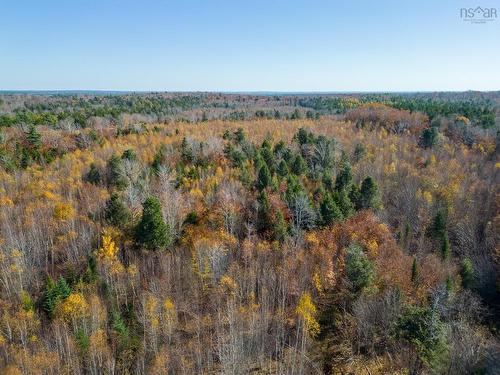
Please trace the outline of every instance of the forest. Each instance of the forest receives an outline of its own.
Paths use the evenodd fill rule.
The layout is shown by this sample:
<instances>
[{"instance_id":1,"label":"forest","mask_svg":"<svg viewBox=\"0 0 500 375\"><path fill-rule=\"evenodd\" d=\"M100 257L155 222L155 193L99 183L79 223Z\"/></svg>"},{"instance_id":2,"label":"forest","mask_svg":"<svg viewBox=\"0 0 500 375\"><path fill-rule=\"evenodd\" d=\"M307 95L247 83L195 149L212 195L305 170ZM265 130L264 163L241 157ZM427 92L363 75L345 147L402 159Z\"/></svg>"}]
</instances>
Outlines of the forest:
<instances>
[{"instance_id":1,"label":"forest","mask_svg":"<svg viewBox=\"0 0 500 375\"><path fill-rule=\"evenodd\" d=\"M500 373L500 92L470 92L459 93L287 94L163 93L0 93L0 373L5 375L232 374L399 374L495 375Z\"/></svg>"}]
</instances>

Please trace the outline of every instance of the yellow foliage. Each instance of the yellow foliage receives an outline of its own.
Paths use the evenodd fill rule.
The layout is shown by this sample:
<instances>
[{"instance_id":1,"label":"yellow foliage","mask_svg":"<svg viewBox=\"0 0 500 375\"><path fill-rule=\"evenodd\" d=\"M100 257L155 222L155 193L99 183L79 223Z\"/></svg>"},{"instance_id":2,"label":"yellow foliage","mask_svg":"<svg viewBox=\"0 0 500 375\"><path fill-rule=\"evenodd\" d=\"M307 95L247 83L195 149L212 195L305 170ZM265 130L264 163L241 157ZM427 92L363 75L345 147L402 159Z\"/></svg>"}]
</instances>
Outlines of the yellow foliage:
<instances>
[{"instance_id":1,"label":"yellow foliage","mask_svg":"<svg viewBox=\"0 0 500 375\"><path fill-rule=\"evenodd\" d=\"M220 285L226 294L230 295L234 295L237 289L237 283L229 276L225 275L221 277L220 281Z\"/></svg>"},{"instance_id":2,"label":"yellow foliage","mask_svg":"<svg viewBox=\"0 0 500 375\"><path fill-rule=\"evenodd\" d=\"M165 310L169 312L173 311L175 307L173 302L170 298L166 298L163 303L163 307Z\"/></svg>"},{"instance_id":3,"label":"yellow foliage","mask_svg":"<svg viewBox=\"0 0 500 375\"><path fill-rule=\"evenodd\" d=\"M320 330L320 326L315 317L317 312L316 306L313 303L310 295L307 291L301 294L298 305L297 304L296 312L300 319L304 322L305 326L309 333L312 337L316 336Z\"/></svg>"},{"instance_id":4,"label":"yellow foliage","mask_svg":"<svg viewBox=\"0 0 500 375\"><path fill-rule=\"evenodd\" d=\"M55 204L53 216L56 220L65 221L69 220L75 216L75 211L71 204L62 202L59 202Z\"/></svg>"},{"instance_id":5,"label":"yellow foliage","mask_svg":"<svg viewBox=\"0 0 500 375\"><path fill-rule=\"evenodd\" d=\"M70 321L86 316L88 312L89 306L82 293L72 293L63 301L60 306L60 313L65 320Z\"/></svg>"},{"instance_id":6,"label":"yellow foliage","mask_svg":"<svg viewBox=\"0 0 500 375\"><path fill-rule=\"evenodd\" d=\"M322 294L323 290L321 279L320 275L318 271L315 271L312 277L312 281L314 286L318 292L318 293Z\"/></svg>"},{"instance_id":7,"label":"yellow foliage","mask_svg":"<svg viewBox=\"0 0 500 375\"><path fill-rule=\"evenodd\" d=\"M422 198L429 204L427 205L431 205L433 201L433 197L432 194L428 191L423 191L422 194Z\"/></svg>"},{"instance_id":8,"label":"yellow foliage","mask_svg":"<svg viewBox=\"0 0 500 375\"><path fill-rule=\"evenodd\" d=\"M13 207L14 205L13 201L8 197L4 196L2 197L0 197L0 207L3 206Z\"/></svg>"}]
</instances>

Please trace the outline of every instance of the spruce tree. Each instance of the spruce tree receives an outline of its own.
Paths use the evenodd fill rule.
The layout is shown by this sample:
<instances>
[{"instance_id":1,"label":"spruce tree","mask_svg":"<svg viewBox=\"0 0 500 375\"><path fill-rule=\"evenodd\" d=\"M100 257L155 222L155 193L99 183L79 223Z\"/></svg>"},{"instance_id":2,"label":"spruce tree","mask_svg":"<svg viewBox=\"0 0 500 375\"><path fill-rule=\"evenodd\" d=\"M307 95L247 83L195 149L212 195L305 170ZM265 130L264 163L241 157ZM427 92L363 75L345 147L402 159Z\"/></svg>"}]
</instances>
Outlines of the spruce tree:
<instances>
[{"instance_id":1,"label":"spruce tree","mask_svg":"<svg viewBox=\"0 0 500 375\"><path fill-rule=\"evenodd\" d=\"M441 255L443 260L445 260L449 258L451 254L451 247L449 239L447 232L445 232L441 240Z\"/></svg>"},{"instance_id":2,"label":"spruce tree","mask_svg":"<svg viewBox=\"0 0 500 375\"><path fill-rule=\"evenodd\" d=\"M414 257L413 260L412 266L411 281L414 283L416 283L418 279L418 266L416 257Z\"/></svg>"},{"instance_id":3,"label":"spruce tree","mask_svg":"<svg viewBox=\"0 0 500 375\"><path fill-rule=\"evenodd\" d=\"M120 190L124 189L127 185L127 181L123 173L123 167L122 160L118 156L114 154L109 160L107 166L107 173L108 185L111 187L115 187Z\"/></svg>"},{"instance_id":4,"label":"spruce tree","mask_svg":"<svg viewBox=\"0 0 500 375\"><path fill-rule=\"evenodd\" d=\"M256 185L256 186L258 190L262 190L269 186L271 186L272 182L272 177L268 167L266 163L262 163L260 168L258 174Z\"/></svg>"},{"instance_id":5,"label":"spruce tree","mask_svg":"<svg viewBox=\"0 0 500 375\"><path fill-rule=\"evenodd\" d=\"M167 247L171 242L170 229L163 219L160 202L156 197L148 197L143 205L143 210L142 217L136 228L135 237L137 243L149 250L158 250Z\"/></svg>"},{"instance_id":6,"label":"spruce tree","mask_svg":"<svg viewBox=\"0 0 500 375\"><path fill-rule=\"evenodd\" d=\"M322 224L325 226L331 225L332 223L343 220L342 212L335 202L331 194L327 193L324 197L320 204L320 212L322 220Z\"/></svg>"},{"instance_id":7,"label":"spruce tree","mask_svg":"<svg viewBox=\"0 0 500 375\"><path fill-rule=\"evenodd\" d=\"M85 176L85 181L86 181L95 185L98 185L101 181L101 175L99 170L95 164L96 163L92 163L88 172Z\"/></svg>"},{"instance_id":8,"label":"spruce tree","mask_svg":"<svg viewBox=\"0 0 500 375\"><path fill-rule=\"evenodd\" d=\"M346 161L344 161L342 169L341 169L336 178L335 185L336 190L340 192L340 191L345 189L350 190L350 186L352 182L353 177L352 176L352 170L350 164Z\"/></svg>"},{"instance_id":9,"label":"spruce tree","mask_svg":"<svg viewBox=\"0 0 500 375\"><path fill-rule=\"evenodd\" d=\"M108 223L117 227L123 227L129 222L131 218L131 214L127 207L124 204L117 193L113 193L108 201L107 201L105 209L105 219Z\"/></svg>"},{"instance_id":10,"label":"spruce tree","mask_svg":"<svg viewBox=\"0 0 500 375\"><path fill-rule=\"evenodd\" d=\"M261 191L257 197L258 207L257 221L256 224L257 231L264 232L270 228L271 224L270 206L267 195L265 191Z\"/></svg>"},{"instance_id":11,"label":"spruce tree","mask_svg":"<svg viewBox=\"0 0 500 375\"><path fill-rule=\"evenodd\" d=\"M462 261L460 272L462 283L463 288L471 288L473 284L474 278L474 271L472 263L469 258L467 258Z\"/></svg>"},{"instance_id":12,"label":"spruce tree","mask_svg":"<svg viewBox=\"0 0 500 375\"><path fill-rule=\"evenodd\" d=\"M379 194L378 187L375 181L369 176L363 180L361 185L360 194L361 208L369 208L376 209L380 207L380 199Z\"/></svg>"},{"instance_id":13,"label":"spruce tree","mask_svg":"<svg viewBox=\"0 0 500 375\"><path fill-rule=\"evenodd\" d=\"M347 218L352 215L352 214L354 210L354 206L351 201L347 192L344 188L338 192L335 192L334 197L335 202L342 212L343 218Z\"/></svg>"},{"instance_id":14,"label":"spruce tree","mask_svg":"<svg viewBox=\"0 0 500 375\"><path fill-rule=\"evenodd\" d=\"M274 240L278 241L281 243L283 243L286 237L287 233L287 224L282 212L278 210L273 221L273 234Z\"/></svg>"},{"instance_id":15,"label":"spruce tree","mask_svg":"<svg viewBox=\"0 0 500 375\"><path fill-rule=\"evenodd\" d=\"M295 157L295 158L291 166L291 170L295 175L299 176L303 174L307 171L307 166L304 160L300 154Z\"/></svg>"},{"instance_id":16,"label":"spruce tree","mask_svg":"<svg viewBox=\"0 0 500 375\"><path fill-rule=\"evenodd\" d=\"M277 170L277 174L282 178L288 176L289 172L288 166L286 162L282 159L279 164Z\"/></svg>"}]
</instances>

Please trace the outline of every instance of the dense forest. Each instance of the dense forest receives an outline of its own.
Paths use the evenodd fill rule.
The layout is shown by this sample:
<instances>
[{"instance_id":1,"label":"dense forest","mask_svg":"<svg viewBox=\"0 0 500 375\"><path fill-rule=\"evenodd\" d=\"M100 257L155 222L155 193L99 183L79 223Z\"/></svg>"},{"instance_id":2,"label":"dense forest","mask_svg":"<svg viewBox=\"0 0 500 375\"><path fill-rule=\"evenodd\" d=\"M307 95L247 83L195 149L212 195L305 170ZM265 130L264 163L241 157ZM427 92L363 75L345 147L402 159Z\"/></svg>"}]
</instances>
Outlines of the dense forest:
<instances>
[{"instance_id":1,"label":"dense forest","mask_svg":"<svg viewBox=\"0 0 500 375\"><path fill-rule=\"evenodd\" d=\"M465 374L500 374L500 188L500 92L470 92L462 93L275 95L205 93L128 93L0 94L0 373L8 375L103 374Z\"/></svg>"}]
</instances>

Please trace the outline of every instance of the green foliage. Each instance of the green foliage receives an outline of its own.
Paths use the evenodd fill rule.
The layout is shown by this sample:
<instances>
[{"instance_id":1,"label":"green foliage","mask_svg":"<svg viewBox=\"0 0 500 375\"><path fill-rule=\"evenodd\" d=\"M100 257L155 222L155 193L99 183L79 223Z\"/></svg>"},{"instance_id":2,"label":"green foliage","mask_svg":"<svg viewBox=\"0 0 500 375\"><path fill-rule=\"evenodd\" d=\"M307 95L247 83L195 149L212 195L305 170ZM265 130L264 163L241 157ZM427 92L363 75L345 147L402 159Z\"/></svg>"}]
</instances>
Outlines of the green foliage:
<instances>
[{"instance_id":1,"label":"green foliage","mask_svg":"<svg viewBox=\"0 0 500 375\"><path fill-rule=\"evenodd\" d=\"M441 240L441 246L440 248L441 252L441 256L443 260L449 259L449 258L451 254L451 247L449 239L448 234L445 232Z\"/></svg>"},{"instance_id":2,"label":"green foliage","mask_svg":"<svg viewBox=\"0 0 500 375\"><path fill-rule=\"evenodd\" d=\"M104 214L105 219L108 223L117 227L122 228L130 222L131 218L131 214L128 208L125 206L120 197L117 193L113 193L110 198L106 203Z\"/></svg>"},{"instance_id":3,"label":"green foliage","mask_svg":"<svg viewBox=\"0 0 500 375\"><path fill-rule=\"evenodd\" d=\"M346 161L345 161L341 169L336 178L335 185L336 190L340 192L340 191L345 190L349 191L353 180L352 171L351 165Z\"/></svg>"},{"instance_id":4,"label":"green foliage","mask_svg":"<svg viewBox=\"0 0 500 375\"><path fill-rule=\"evenodd\" d=\"M474 269L471 260L467 258L462 261L460 271L462 286L464 288L470 288L473 286L474 280Z\"/></svg>"},{"instance_id":5,"label":"green foliage","mask_svg":"<svg viewBox=\"0 0 500 375\"><path fill-rule=\"evenodd\" d=\"M413 260L411 274L411 281L414 283L416 283L418 279L418 265L416 257L414 257Z\"/></svg>"},{"instance_id":6,"label":"green foliage","mask_svg":"<svg viewBox=\"0 0 500 375\"><path fill-rule=\"evenodd\" d=\"M132 149L128 149L123 152L122 157L123 160L135 161L137 160L137 156L136 152Z\"/></svg>"},{"instance_id":7,"label":"green foliage","mask_svg":"<svg viewBox=\"0 0 500 375\"><path fill-rule=\"evenodd\" d=\"M347 218L351 216L354 210L354 206L350 199L349 195L345 189L341 189L343 190L337 191L335 192L333 197L335 202L340 209L344 218Z\"/></svg>"},{"instance_id":8,"label":"green foliage","mask_svg":"<svg viewBox=\"0 0 500 375\"><path fill-rule=\"evenodd\" d=\"M272 177L268 167L266 163L262 164L259 170L257 179L256 184L256 186L258 190L262 190L266 188L267 187L272 185Z\"/></svg>"},{"instance_id":9,"label":"green foliage","mask_svg":"<svg viewBox=\"0 0 500 375\"><path fill-rule=\"evenodd\" d=\"M170 244L172 240L169 227L165 222L162 215L160 201L154 197L148 197L143 205L143 210L142 217L136 228L135 235L136 242L149 250L158 250L166 247Z\"/></svg>"},{"instance_id":10,"label":"green foliage","mask_svg":"<svg viewBox=\"0 0 500 375\"><path fill-rule=\"evenodd\" d=\"M281 243L283 243L285 239L288 232L288 226L283 214L279 209L275 214L274 219L272 224L273 234L273 239L280 242Z\"/></svg>"},{"instance_id":11,"label":"green foliage","mask_svg":"<svg viewBox=\"0 0 500 375\"><path fill-rule=\"evenodd\" d=\"M322 220L322 224L325 226L328 226L335 222L341 221L343 218L342 212L338 206L330 193L326 193L324 197L320 204L320 212Z\"/></svg>"},{"instance_id":12,"label":"green foliage","mask_svg":"<svg viewBox=\"0 0 500 375\"><path fill-rule=\"evenodd\" d=\"M34 311L35 307L35 304L30 295L26 291L22 291L21 294L21 300L22 306L24 311Z\"/></svg>"},{"instance_id":13,"label":"green foliage","mask_svg":"<svg viewBox=\"0 0 500 375\"><path fill-rule=\"evenodd\" d=\"M423 148L433 148L437 145L439 130L435 127L431 127L423 130L420 139L420 143Z\"/></svg>"},{"instance_id":14,"label":"green foliage","mask_svg":"<svg viewBox=\"0 0 500 375\"><path fill-rule=\"evenodd\" d=\"M301 155L296 155L296 156L291 166L291 170L295 175L300 176L306 172L307 170L307 165Z\"/></svg>"},{"instance_id":15,"label":"green foliage","mask_svg":"<svg viewBox=\"0 0 500 375\"><path fill-rule=\"evenodd\" d=\"M286 177L289 173L289 169L287 164L285 160L282 159L278 165L277 172L278 176L282 178Z\"/></svg>"},{"instance_id":16,"label":"green foliage","mask_svg":"<svg viewBox=\"0 0 500 375\"><path fill-rule=\"evenodd\" d=\"M378 186L374 180L369 176L362 181L360 192L360 204L361 208L367 209L368 208L377 209L381 206L379 193Z\"/></svg>"},{"instance_id":17,"label":"green foliage","mask_svg":"<svg viewBox=\"0 0 500 375\"><path fill-rule=\"evenodd\" d=\"M107 167L107 182L109 187L114 187L119 190L123 190L127 185L127 181L124 175L123 168L123 164L121 159L116 155L112 155L108 162Z\"/></svg>"},{"instance_id":18,"label":"green foliage","mask_svg":"<svg viewBox=\"0 0 500 375\"><path fill-rule=\"evenodd\" d=\"M265 232L271 227L272 223L269 200L265 191L261 191L257 197L258 207L258 211L256 223L256 229L260 232Z\"/></svg>"},{"instance_id":19,"label":"green foliage","mask_svg":"<svg viewBox=\"0 0 500 375\"><path fill-rule=\"evenodd\" d=\"M88 349L90 345L90 339L89 337L82 328L78 328L75 333L75 340L78 346L81 351L86 352Z\"/></svg>"},{"instance_id":20,"label":"green foliage","mask_svg":"<svg viewBox=\"0 0 500 375\"><path fill-rule=\"evenodd\" d=\"M194 225L198 223L199 222L199 218L197 213L194 211L190 211L186 216L184 223L186 225Z\"/></svg>"},{"instance_id":21,"label":"green foliage","mask_svg":"<svg viewBox=\"0 0 500 375\"><path fill-rule=\"evenodd\" d=\"M374 277L374 269L373 265L363 252L361 247L353 242L347 250L346 267L346 272L349 280L352 286L353 291L357 293L361 291L371 283Z\"/></svg>"},{"instance_id":22,"label":"green foliage","mask_svg":"<svg viewBox=\"0 0 500 375\"><path fill-rule=\"evenodd\" d=\"M404 340L415 349L420 360L431 368L435 367L446 351L446 345L444 335L444 328L442 323L439 318L438 314L432 309L428 307L409 306L399 319L396 325L396 336Z\"/></svg>"},{"instance_id":23,"label":"green foliage","mask_svg":"<svg viewBox=\"0 0 500 375\"><path fill-rule=\"evenodd\" d=\"M46 284L44 292L42 296L41 306L44 311L50 316L48 317L53 317L54 311L56 306L58 302L63 300L67 298L71 293L71 289L64 278L61 276L56 283L49 277Z\"/></svg>"},{"instance_id":24,"label":"green foliage","mask_svg":"<svg viewBox=\"0 0 500 375\"><path fill-rule=\"evenodd\" d=\"M101 174L95 163L92 163L89 170L85 176L84 177L85 181L86 181L95 185L98 185L101 181Z\"/></svg>"},{"instance_id":25,"label":"green foliage","mask_svg":"<svg viewBox=\"0 0 500 375\"><path fill-rule=\"evenodd\" d=\"M191 146L185 137L184 137L181 143L181 157L184 163L188 164L193 162L194 160L194 154Z\"/></svg>"}]
</instances>

